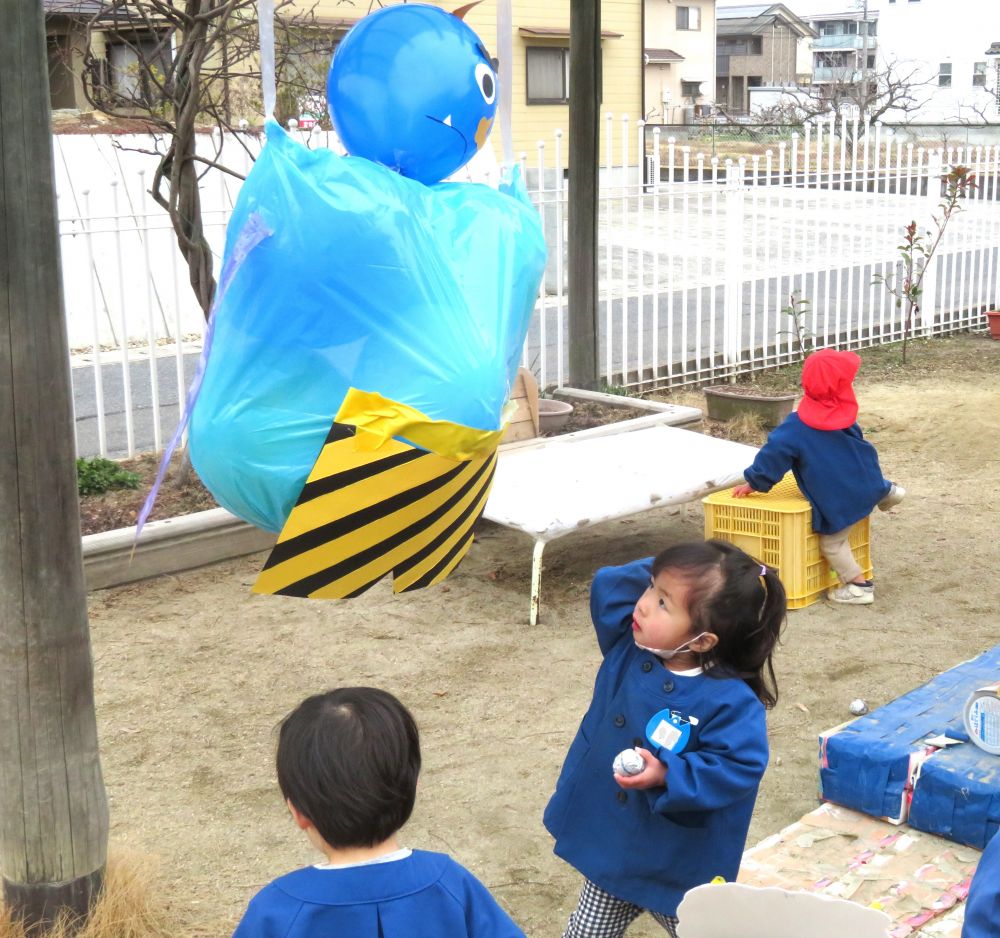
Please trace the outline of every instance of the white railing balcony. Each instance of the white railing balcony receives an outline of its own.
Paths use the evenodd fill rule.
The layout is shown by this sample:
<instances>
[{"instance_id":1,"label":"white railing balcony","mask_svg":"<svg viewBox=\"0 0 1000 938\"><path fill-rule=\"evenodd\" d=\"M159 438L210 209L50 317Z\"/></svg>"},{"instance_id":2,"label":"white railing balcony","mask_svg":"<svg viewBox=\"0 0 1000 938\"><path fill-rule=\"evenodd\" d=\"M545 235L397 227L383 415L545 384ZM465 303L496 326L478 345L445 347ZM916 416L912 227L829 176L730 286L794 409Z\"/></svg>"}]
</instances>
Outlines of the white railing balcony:
<instances>
[{"instance_id":1,"label":"white railing balcony","mask_svg":"<svg viewBox=\"0 0 1000 938\"><path fill-rule=\"evenodd\" d=\"M811 42L811 50L860 50L865 47L864 36L845 34L843 35L833 35L821 36ZM876 46L876 36L867 36L867 48L873 50Z\"/></svg>"},{"instance_id":2,"label":"white railing balcony","mask_svg":"<svg viewBox=\"0 0 1000 938\"><path fill-rule=\"evenodd\" d=\"M815 67L812 74L812 83L853 83L861 81L861 70L851 66L838 66L834 67Z\"/></svg>"}]
</instances>

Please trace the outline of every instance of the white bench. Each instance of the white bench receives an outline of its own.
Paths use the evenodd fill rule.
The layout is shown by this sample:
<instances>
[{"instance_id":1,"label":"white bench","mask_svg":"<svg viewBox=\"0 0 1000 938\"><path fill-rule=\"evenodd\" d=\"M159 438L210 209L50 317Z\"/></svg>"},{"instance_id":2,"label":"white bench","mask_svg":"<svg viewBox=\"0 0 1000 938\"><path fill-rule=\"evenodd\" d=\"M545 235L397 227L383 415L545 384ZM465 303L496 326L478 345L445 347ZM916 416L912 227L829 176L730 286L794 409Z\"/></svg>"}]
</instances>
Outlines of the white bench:
<instances>
[{"instance_id":1,"label":"white bench","mask_svg":"<svg viewBox=\"0 0 1000 938\"><path fill-rule=\"evenodd\" d=\"M668 425L687 422L701 415L695 408L674 408L668 411L557 437L526 441L501 447L495 481L483 516L496 523L526 533L534 539L529 622L534 626L538 622L543 548L550 541L595 524L670 505L681 505L737 483L757 452L756 448Z\"/></svg>"}]
</instances>

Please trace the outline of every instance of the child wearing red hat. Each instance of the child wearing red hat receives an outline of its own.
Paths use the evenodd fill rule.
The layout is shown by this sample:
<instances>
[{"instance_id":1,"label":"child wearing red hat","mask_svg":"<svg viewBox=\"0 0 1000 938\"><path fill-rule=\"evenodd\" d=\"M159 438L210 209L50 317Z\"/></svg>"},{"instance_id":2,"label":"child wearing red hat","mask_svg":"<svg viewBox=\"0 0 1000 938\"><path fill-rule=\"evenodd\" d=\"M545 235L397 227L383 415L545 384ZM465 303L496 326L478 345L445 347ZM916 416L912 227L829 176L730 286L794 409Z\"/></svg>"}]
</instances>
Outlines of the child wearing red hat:
<instances>
[{"instance_id":1,"label":"child wearing red hat","mask_svg":"<svg viewBox=\"0 0 1000 938\"><path fill-rule=\"evenodd\" d=\"M858 406L852 384L861 364L860 356L852 352L823 349L806 358L801 379L804 395L796 411L789 415L770 435L751 466L744 473L745 484L733 488L733 496L745 496L755 492L767 492L791 469L800 490L813 507L812 526L819 536L821 552L841 579L841 585L827 592L828 600L845 604L871 604L874 600L874 588L853 556L848 540L850 527L877 507L884 511L900 502L906 491L883 477L875 448L865 440L857 421Z\"/></svg>"}]
</instances>

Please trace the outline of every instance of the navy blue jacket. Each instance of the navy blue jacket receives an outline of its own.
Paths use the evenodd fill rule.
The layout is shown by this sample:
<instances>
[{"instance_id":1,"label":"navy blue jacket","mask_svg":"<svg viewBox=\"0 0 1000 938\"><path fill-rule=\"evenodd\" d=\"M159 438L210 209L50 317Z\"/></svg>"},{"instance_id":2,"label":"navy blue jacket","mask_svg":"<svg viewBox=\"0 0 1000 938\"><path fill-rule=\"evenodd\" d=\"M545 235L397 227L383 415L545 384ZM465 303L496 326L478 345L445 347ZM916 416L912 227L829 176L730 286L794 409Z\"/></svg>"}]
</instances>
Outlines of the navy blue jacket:
<instances>
[{"instance_id":1,"label":"navy blue jacket","mask_svg":"<svg viewBox=\"0 0 1000 938\"><path fill-rule=\"evenodd\" d=\"M650 582L651 558L597 572L591 590L591 612L604 660L596 677L593 699L569 751L543 821L556 840L554 852L606 891L645 909L673 916L685 891L719 876L736 879L759 783L768 762L768 748L764 707L746 683L737 677L681 676L665 668L660 658L635 646L631 626L634 603ZM667 768L665 787L625 791L613 780L612 763L618 752L638 744L657 754ZM674 716L687 741L671 749L658 747L648 736L665 716Z\"/></svg>"},{"instance_id":2,"label":"navy blue jacket","mask_svg":"<svg viewBox=\"0 0 1000 938\"><path fill-rule=\"evenodd\" d=\"M525 938L524 932L513 923L484 886L470 873L446 855L414 850L410 857L394 861L344 869L303 868L276 879L254 897L232 938L319 938L323 936L351 938L471 938Z\"/></svg>"},{"instance_id":3,"label":"navy blue jacket","mask_svg":"<svg viewBox=\"0 0 1000 938\"><path fill-rule=\"evenodd\" d=\"M756 491L767 492L791 470L802 493L813 507L812 526L816 533L831 534L847 528L868 515L889 492L891 483L883 477L875 448L865 440L857 422L843 430L819 430L806 426L793 411L770 435L751 466L744 473L744 479Z\"/></svg>"},{"instance_id":4,"label":"navy blue jacket","mask_svg":"<svg viewBox=\"0 0 1000 938\"><path fill-rule=\"evenodd\" d=\"M975 873L967 899L962 933L960 938L997 938L1000 934L1000 834L994 834L984 851Z\"/></svg>"}]
</instances>

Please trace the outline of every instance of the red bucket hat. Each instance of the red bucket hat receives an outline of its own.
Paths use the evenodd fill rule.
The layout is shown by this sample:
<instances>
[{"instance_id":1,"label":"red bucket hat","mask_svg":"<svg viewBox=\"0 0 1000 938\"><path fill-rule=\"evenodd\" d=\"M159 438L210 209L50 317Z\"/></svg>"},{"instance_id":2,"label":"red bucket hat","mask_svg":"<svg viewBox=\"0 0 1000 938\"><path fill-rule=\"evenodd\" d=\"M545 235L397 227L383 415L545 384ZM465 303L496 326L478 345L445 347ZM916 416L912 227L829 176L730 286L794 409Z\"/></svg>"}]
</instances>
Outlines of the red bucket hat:
<instances>
[{"instance_id":1,"label":"red bucket hat","mask_svg":"<svg viewBox=\"0 0 1000 938\"><path fill-rule=\"evenodd\" d=\"M807 357L803 366L801 382L805 395L798 405L797 412L801 421L811 428L822 430L840 430L851 426L857 420L858 404L851 384L861 365L860 357L853 352L823 349Z\"/></svg>"}]
</instances>

